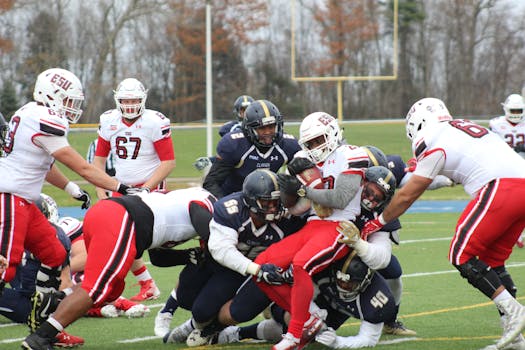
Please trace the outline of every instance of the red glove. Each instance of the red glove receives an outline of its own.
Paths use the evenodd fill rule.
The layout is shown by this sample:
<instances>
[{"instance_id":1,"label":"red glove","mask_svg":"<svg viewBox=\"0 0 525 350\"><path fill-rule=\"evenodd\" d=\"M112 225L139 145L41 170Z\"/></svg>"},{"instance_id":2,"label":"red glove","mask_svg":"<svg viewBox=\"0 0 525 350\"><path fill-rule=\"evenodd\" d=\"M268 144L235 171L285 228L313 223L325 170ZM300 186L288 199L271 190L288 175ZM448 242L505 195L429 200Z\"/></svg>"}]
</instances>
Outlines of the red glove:
<instances>
[{"instance_id":1,"label":"red glove","mask_svg":"<svg viewBox=\"0 0 525 350\"><path fill-rule=\"evenodd\" d=\"M361 238L366 241L368 236L373 233L380 230L386 223L382 224L382 216L380 216L376 218L365 223L365 224L361 231Z\"/></svg>"},{"instance_id":2,"label":"red glove","mask_svg":"<svg viewBox=\"0 0 525 350\"><path fill-rule=\"evenodd\" d=\"M417 163L417 161L415 157L408 160L407 165L405 169L405 172L412 172L416 169Z\"/></svg>"}]
</instances>

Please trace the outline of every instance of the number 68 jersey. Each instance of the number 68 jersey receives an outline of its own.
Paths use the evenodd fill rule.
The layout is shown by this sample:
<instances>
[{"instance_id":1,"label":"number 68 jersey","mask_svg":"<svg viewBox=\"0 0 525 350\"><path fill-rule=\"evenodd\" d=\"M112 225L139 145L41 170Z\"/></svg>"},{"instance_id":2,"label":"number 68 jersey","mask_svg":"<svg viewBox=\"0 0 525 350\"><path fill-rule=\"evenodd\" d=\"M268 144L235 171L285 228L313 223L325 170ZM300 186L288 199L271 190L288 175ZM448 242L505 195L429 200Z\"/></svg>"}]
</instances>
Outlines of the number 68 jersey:
<instances>
[{"instance_id":1,"label":"number 68 jersey","mask_svg":"<svg viewBox=\"0 0 525 350\"><path fill-rule=\"evenodd\" d=\"M447 176L455 182L463 184L465 190L469 195L474 196L480 188L489 182L498 178L525 178L525 161L496 134L481 126L467 120L457 119L451 121L443 122L427 127L420 131L413 141L412 148L418 162L414 174L432 179L439 174Z\"/></svg>"}]
</instances>

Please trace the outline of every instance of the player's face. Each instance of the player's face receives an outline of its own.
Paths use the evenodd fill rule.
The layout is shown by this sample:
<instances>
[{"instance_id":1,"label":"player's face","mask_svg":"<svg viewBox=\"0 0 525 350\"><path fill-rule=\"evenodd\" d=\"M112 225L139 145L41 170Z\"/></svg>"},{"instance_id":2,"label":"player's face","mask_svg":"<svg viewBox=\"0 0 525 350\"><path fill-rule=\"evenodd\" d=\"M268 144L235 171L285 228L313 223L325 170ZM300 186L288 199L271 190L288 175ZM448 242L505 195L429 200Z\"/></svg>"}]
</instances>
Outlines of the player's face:
<instances>
[{"instance_id":1,"label":"player's face","mask_svg":"<svg viewBox=\"0 0 525 350\"><path fill-rule=\"evenodd\" d=\"M277 214L279 210L279 201L278 199L270 200L263 199L259 199L259 204L261 208L262 209L268 214Z\"/></svg>"},{"instance_id":2,"label":"player's face","mask_svg":"<svg viewBox=\"0 0 525 350\"><path fill-rule=\"evenodd\" d=\"M276 134L276 124L271 124L263 126L257 128L256 131L259 142L260 142L266 145L271 145L273 142L274 138Z\"/></svg>"},{"instance_id":3,"label":"player's face","mask_svg":"<svg viewBox=\"0 0 525 350\"><path fill-rule=\"evenodd\" d=\"M239 117L242 121L243 117L244 119L245 111L247 107L241 107L239 110Z\"/></svg>"},{"instance_id":4,"label":"player's face","mask_svg":"<svg viewBox=\"0 0 525 350\"><path fill-rule=\"evenodd\" d=\"M318 147L324 145L326 142L324 134L314 138L306 142L305 145L308 149L312 150L317 148Z\"/></svg>"},{"instance_id":5,"label":"player's face","mask_svg":"<svg viewBox=\"0 0 525 350\"><path fill-rule=\"evenodd\" d=\"M122 107L126 113L133 113L137 110L137 106L139 106L139 108L142 101L141 99L120 99L120 101L119 101L122 105Z\"/></svg>"},{"instance_id":6,"label":"player's face","mask_svg":"<svg viewBox=\"0 0 525 350\"><path fill-rule=\"evenodd\" d=\"M372 210L376 208L384 202L385 198L385 194L376 183L372 182L366 182L363 189L361 197L361 201L363 202L364 207L368 209L368 210Z\"/></svg>"}]
</instances>

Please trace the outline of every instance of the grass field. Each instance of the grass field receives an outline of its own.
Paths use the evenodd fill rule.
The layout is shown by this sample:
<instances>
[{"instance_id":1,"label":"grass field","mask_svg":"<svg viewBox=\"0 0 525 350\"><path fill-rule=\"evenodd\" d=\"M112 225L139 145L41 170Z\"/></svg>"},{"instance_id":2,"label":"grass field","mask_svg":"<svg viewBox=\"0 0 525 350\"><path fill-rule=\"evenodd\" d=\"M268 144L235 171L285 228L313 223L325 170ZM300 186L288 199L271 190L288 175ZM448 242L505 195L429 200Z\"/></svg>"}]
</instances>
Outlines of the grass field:
<instances>
[{"instance_id":1,"label":"grass field","mask_svg":"<svg viewBox=\"0 0 525 350\"><path fill-rule=\"evenodd\" d=\"M417 331L417 337L403 339L399 337L383 336L379 348L390 349L423 350L478 349L493 342L500 336L499 319L495 307L481 293L469 286L449 264L447 260L447 252L452 230L459 214L408 214L403 216L402 244L394 248L394 252L399 259L404 269L404 290L401 317L407 326ZM158 300L147 302L151 309L151 313L143 319L102 319L84 318L77 321L68 330L73 334L83 336L86 340L85 349L183 349L185 345L164 345L160 339L153 336L154 316L176 282L179 268L163 268L149 267L163 294ZM22 339L28 333L24 325L14 325L0 316L0 349L17 349ZM525 249L516 248L507 266L519 289L518 296L520 300L524 299L523 287L525 283ZM251 349L255 350L270 349L270 344L241 343L228 345L214 345L213 349ZM351 335L357 333L358 325L356 320L351 319L337 332L343 335ZM126 296L134 295L138 289L133 278L129 278L125 292ZM172 325L179 324L188 317L188 311L178 309ZM309 349L326 349L318 344L312 344Z\"/></svg>"},{"instance_id":2,"label":"grass field","mask_svg":"<svg viewBox=\"0 0 525 350\"><path fill-rule=\"evenodd\" d=\"M401 217L403 228L401 236L402 244L393 248L404 269L404 290L400 316L408 327L418 332L417 337L407 338L383 336L377 348L384 349L425 350L478 349L496 341L501 335L498 313L492 303L479 292L471 287L448 262L447 257L449 243L459 213L407 214ZM67 329L71 333L86 338L85 349L183 349L185 345L164 345L160 339L153 336L154 317L176 282L180 268L157 268L150 265L150 270L163 293L158 300L147 302L152 312L143 319L104 319L82 318ZM345 124L345 135L350 143L359 145L374 144L389 153L399 153L407 160L410 156L410 145L404 134L404 125L400 123L382 124ZM199 174L191 165L195 158L205 153L205 129L185 129L172 132L177 156L177 167L171 176L175 178L198 178ZM16 349L27 334L27 328L23 325L15 325L0 316L0 349ZM508 269L518 287L518 300L525 301L525 249L516 248L508 263ZM466 199L461 186L427 192L423 199ZM85 154L89 142L95 137L95 133L75 132L70 135L70 142L81 154ZM214 345L213 349L249 349L256 350L269 349L271 344L240 343L228 345ZM54 196L60 206L75 206L79 203L70 199L59 191L50 190L47 185L43 191ZM354 335L358 329L358 321L350 320L337 332L341 335ZM133 296L138 290L133 277L128 277L125 296ZM178 325L188 318L189 312L178 309L171 326ZM185 182L170 182L171 187L186 186ZM323 345L313 344L307 349L325 349ZM288 132L297 135L297 127L289 127ZM65 171L74 180L80 177ZM88 185L82 185L93 193L93 188ZM186 245L193 245L197 242L190 242Z\"/></svg>"}]
</instances>

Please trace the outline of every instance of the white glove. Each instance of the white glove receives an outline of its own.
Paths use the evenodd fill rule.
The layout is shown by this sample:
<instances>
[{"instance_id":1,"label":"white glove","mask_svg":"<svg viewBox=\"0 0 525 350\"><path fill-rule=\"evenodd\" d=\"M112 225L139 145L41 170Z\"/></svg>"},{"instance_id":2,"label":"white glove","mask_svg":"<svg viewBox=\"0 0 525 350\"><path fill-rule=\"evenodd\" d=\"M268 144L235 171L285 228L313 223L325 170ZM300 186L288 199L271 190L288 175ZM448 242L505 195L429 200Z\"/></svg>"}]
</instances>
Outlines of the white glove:
<instances>
[{"instance_id":1,"label":"white glove","mask_svg":"<svg viewBox=\"0 0 525 350\"><path fill-rule=\"evenodd\" d=\"M316 335L315 339L317 342L322 344L328 347L336 349L337 347L337 335L334 329L330 327L328 327L328 329Z\"/></svg>"}]
</instances>

